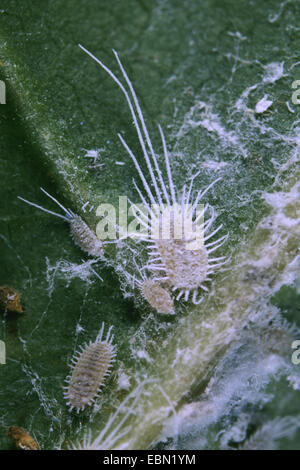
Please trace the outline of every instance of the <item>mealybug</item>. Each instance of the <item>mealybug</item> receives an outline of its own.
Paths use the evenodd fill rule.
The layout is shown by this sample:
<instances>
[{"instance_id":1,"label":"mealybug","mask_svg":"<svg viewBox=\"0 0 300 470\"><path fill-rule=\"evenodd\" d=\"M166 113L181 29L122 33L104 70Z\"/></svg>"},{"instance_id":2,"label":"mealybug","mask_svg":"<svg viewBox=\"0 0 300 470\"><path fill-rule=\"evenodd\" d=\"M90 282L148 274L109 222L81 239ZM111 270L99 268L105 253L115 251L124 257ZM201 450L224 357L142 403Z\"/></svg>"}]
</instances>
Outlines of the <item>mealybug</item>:
<instances>
[{"instance_id":1,"label":"mealybug","mask_svg":"<svg viewBox=\"0 0 300 470\"><path fill-rule=\"evenodd\" d=\"M104 383L105 377L109 375L109 370L112 366L115 360L115 348L112 344L113 338L111 334L112 326L109 329L105 340L102 339L104 328L103 322L101 329L95 341L88 344L81 348L81 353L77 352L72 360L72 375L68 376L66 380L68 384L65 389L64 395L70 408L70 412L74 407L78 412L95 402L96 397Z\"/></svg>"},{"instance_id":2,"label":"mealybug","mask_svg":"<svg viewBox=\"0 0 300 470\"><path fill-rule=\"evenodd\" d=\"M69 223L70 227L71 235L74 241L82 250L86 252L91 256L97 257L101 255L103 251L103 246L102 242L98 239L94 233L83 220L80 216L75 214L69 209L67 209L52 196L48 193L42 188L39 188L60 207L64 210L65 214L66 215L62 215L44 208L19 196L17 197L21 200L32 206L33 206L43 211L51 214L61 218Z\"/></svg>"},{"instance_id":3,"label":"mealybug","mask_svg":"<svg viewBox=\"0 0 300 470\"><path fill-rule=\"evenodd\" d=\"M175 314L174 302L167 288L163 285L151 278L140 272L141 276L139 279L135 276L128 273L127 274L133 281L132 285L134 288L136 283L141 295L151 306L154 309L159 313L164 314L168 314L172 315ZM139 267L134 259L135 268L139 271Z\"/></svg>"},{"instance_id":4,"label":"mealybug","mask_svg":"<svg viewBox=\"0 0 300 470\"><path fill-rule=\"evenodd\" d=\"M221 229L222 224L211 232L212 225L215 219L215 213L212 207L206 204L201 212L197 214L197 207L199 202L207 192L220 178L211 183L207 188L197 193L191 205L194 176L187 191L184 185L182 197L177 197L170 166L169 158L165 138L161 127L159 126L165 161L169 190L163 178L135 91L119 58L117 52L113 51L129 90L129 93L111 70L80 44L80 47L91 57L108 73L121 89L127 101L149 173L150 181L146 178L136 157L120 134L118 136L133 162L136 168L147 196L146 199L134 181L134 185L143 204L147 210L147 214L139 216L139 221L151 235L145 238L145 242L148 243L149 257L147 268L157 276L153 279L168 285L173 291L177 291L176 301L184 295L184 301L188 300L191 293L193 304L199 304L203 297L197 298L199 290L208 291L205 283L211 280L209 275L214 273L216 269L226 262L224 257L211 258L211 254L224 244L227 238L227 234L212 242L206 243ZM168 239L161 236L164 220L170 220L170 230ZM175 225L178 221L182 221L182 231L181 238L175 235ZM197 240L200 233L202 242L193 249L191 247ZM210 216L206 222L202 220L208 208L210 209ZM150 188L150 184L155 189Z\"/></svg>"},{"instance_id":5,"label":"mealybug","mask_svg":"<svg viewBox=\"0 0 300 470\"><path fill-rule=\"evenodd\" d=\"M156 281L150 278L143 277L143 280L137 280L135 277L135 281L139 288L141 294L147 301L158 313L165 314L175 314L174 303L172 298L168 290L162 286Z\"/></svg>"}]
</instances>

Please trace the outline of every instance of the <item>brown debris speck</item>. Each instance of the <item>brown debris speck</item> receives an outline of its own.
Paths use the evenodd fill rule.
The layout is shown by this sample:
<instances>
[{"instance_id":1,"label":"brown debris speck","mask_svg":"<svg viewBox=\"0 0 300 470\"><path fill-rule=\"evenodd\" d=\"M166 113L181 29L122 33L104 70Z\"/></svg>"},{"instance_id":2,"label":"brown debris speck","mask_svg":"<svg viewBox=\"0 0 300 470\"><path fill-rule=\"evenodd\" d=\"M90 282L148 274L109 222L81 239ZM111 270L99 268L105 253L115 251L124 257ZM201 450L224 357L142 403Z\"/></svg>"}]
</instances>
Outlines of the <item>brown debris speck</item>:
<instances>
[{"instance_id":1,"label":"brown debris speck","mask_svg":"<svg viewBox=\"0 0 300 470\"><path fill-rule=\"evenodd\" d=\"M5 286L0 286L0 307L10 312L23 313L24 311L21 304L20 299L20 294L14 289L9 286L3 285Z\"/></svg>"},{"instance_id":2,"label":"brown debris speck","mask_svg":"<svg viewBox=\"0 0 300 470\"><path fill-rule=\"evenodd\" d=\"M40 450L39 446L35 440L28 434L26 430L21 427L15 426L11 426L8 431L8 435L14 442L17 448L24 450Z\"/></svg>"}]
</instances>

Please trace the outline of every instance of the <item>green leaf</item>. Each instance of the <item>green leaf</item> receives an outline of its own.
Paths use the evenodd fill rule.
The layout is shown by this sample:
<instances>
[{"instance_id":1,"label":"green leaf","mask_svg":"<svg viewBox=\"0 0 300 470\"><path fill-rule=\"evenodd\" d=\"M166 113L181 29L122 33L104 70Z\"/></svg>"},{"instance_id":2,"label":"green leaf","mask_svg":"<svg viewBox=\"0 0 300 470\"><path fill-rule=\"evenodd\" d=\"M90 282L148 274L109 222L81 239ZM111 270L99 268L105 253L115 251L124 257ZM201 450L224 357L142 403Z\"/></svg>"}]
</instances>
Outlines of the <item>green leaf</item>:
<instances>
[{"instance_id":1,"label":"green leaf","mask_svg":"<svg viewBox=\"0 0 300 470\"><path fill-rule=\"evenodd\" d=\"M6 85L6 104L1 105L1 202L0 215L1 285L10 285L21 293L25 314L17 316L5 312L1 318L1 338L6 342L7 365L0 365L2 449L12 446L6 435L9 425L22 426L34 435L42 448L67 448L83 439L90 430L92 440L105 431L98 445L111 448L148 449L168 434L164 427L167 419L180 412L190 399L203 401L207 384L232 344L239 341L242 333L254 326L266 343L265 327L272 337L274 321L281 332L286 330L285 347L290 348L292 334L282 319L284 290L294 286L299 242L298 133L299 105L292 100L292 84L298 77L297 57L299 5L294 1L279 6L277 2L215 1L99 2L48 1L37 4L4 0L0 16L1 79ZM225 269L213 277L209 292L200 307L180 301L176 303L176 317L165 317L154 312L130 285L128 274L136 275L133 261L145 262L145 251L136 243L105 247L105 260L89 258L71 239L67 222L21 203L17 195L56 212L54 204L39 190L41 186L82 218L93 231L99 221L95 210L101 202L118 206L120 195L140 203L132 181L139 181L136 169L117 136L121 134L135 154L146 176L147 169L124 95L104 70L79 49L78 43L82 43L124 81L111 49L117 50L137 94L160 166L164 166L162 145L157 127L159 122L165 131L175 183L179 192L198 171L193 185L198 191L219 177L223 177L206 196L206 201L215 207L224 234L229 233L228 242L217 252L232 259ZM96 338L103 321L114 326L117 361L95 408L79 414L69 412L63 396L62 384L69 371L68 363L78 346ZM90 169L86 151L100 148L100 169ZM296 321L297 294L291 302L289 321ZM272 403L275 410L286 393L286 384ZM264 99L273 103L262 113L258 105ZM265 414L272 419L275 414L266 407ZM291 366L290 358L285 361L287 372ZM295 400L297 390L288 389ZM113 424L108 418L116 412ZM209 447L222 446L209 441ZM259 388L267 386L262 379Z\"/></svg>"}]
</instances>

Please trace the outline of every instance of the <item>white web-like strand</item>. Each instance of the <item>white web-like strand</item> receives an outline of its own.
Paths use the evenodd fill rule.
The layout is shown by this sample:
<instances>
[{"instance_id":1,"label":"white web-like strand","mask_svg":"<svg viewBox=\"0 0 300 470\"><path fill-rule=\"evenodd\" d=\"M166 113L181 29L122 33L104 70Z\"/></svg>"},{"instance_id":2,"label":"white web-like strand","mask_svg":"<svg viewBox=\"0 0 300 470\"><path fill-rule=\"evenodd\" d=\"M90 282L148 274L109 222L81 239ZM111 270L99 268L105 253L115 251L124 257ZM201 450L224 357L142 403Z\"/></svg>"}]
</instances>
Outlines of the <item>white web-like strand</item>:
<instances>
[{"instance_id":1,"label":"white web-like strand","mask_svg":"<svg viewBox=\"0 0 300 470\"><path fill-rule=\"evenodd\" d=\"M137 405L145 386L150 381L144 381L133 390L121 403L115 412L109 418L104 428L100 431L96 438L93 439L90 431L86 433L83 439L83 443L73 444L72 448L79 450L100 450L113 449L116 443L126 436L131 426L124 428L131 415L136 414Z\"/></svg>"},{"instance_id":2,"label":"white web-like strand","mask_svg":"<svg viewBox=\"0 0 300 470\"><path fill-rule=\"evenodd\" d=\"M268 343L261 346L257 328L252 334L244 334L231 346L217 366L204 392L200 396L198 400L184 405L175 415L166 420L161 438L162 441L172 438L172 445L167 448L178 449L182 448L197 449L206 449L210 447L206 437L213 433L214 439L222 449L230 448L230 442L242 443L246 439L247 431L253 420L257 409L268 403L274 398L273 393L269 392L267 387L270 382L286 376L291 369L291 365L279 355L267 350ZM300 428L300 421L298 417L290 422L294 422L294 429L291 434ZM259 448L259 435L256 442L248 445ZM268 442L272 440L272 436L268 436Z\"/></svg>"},{"instance_id":3,"label":"white web-like strand","mask_svg":"<svg viewBox=\"0 0 300 470\"><path fill-rule=\"evenodd\" d=\"M276 441L280 439L287 438L292 438L295 433L299 430L300 424L300 415L296 416L286 416L282 418L278 417L265 423L252 435L245 442L240 448L242 450L272 450L276 449Z\"/></svg>"},{"instance_id":4,"label":"white web-like strand","mask_svg":"<svg viewBox=\"0 0 300 470\"><path fill-rule=\"evenodd\" d=\"M61 411L58 401L54 397L50 397L44 390L44 386L43 382L47 382L47 380L51 380L53 378L48 378L40 377L37 372L35 372L33 368L27 364L22 365L22 370L30 381L31 385L31 389L30 394L36 394L39 399L40 405L32 415L28 429L33 435L35 438L35 420L37 416L40 409L42 409L47 417L51 420L51 424L48 430L50 436L54 428L59 429L59 441L63 442L65 434L62 424L62 409ZM46 436L39 436L44 438ZM40 440L37 438L35 439L38 441Z\"/></svg>"},{"instance_id":5,"label":"white web-like strand","mask_svg":"<svg viewBox=\"0 0 300 470\"><path fill-rule=\"evenodd\" d=\"M94 270L93 265L99 261L96 259L82 260L82 263L79 264L70 262L64 259L60 259L56 264L52 265L50 264L50 260L46 257L47 271L47 279L49 283L49 289L51 290L53 287L54 278L65 279L67 282L66 287L68 287L73 279L78 278L90 285L93 281L92 278L95 277L102 281L104 281L99 274Z\"/></svg>"}]
</instances>

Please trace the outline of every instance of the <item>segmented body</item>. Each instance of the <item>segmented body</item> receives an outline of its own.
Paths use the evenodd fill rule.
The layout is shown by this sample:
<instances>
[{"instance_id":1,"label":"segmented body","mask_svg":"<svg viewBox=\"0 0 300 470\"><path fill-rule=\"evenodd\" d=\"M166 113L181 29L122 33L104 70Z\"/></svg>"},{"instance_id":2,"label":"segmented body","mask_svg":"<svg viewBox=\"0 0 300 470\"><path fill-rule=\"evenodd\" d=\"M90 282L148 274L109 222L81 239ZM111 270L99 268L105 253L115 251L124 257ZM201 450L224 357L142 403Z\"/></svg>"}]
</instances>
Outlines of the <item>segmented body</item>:
<instances>
[{"instance_id":1,"label":"segmented body","mask_svg":"<svg viewBox=\"0 0 300 470\"><path fill-rule=\"evenodd\" d=\"M103 244L96 236L93 232L83 220L79 215L72 213L72 218L70 221L70 229L71 235L74 241L80 248L91 256L96 256L94 257L100 256L103 251Z\"/></svg>"},{"instance_id":2,"label":"segmented body","mask_svg":"<svg viewBox=\"0 0 300 470\"><path fill-rule=\"evenodd\" d=\"M113 336L110 336L111 328L109 330L106 339L102 340L104 325L103 323L101 330L94 343L91 342L83 348L81 353L76 354L72 361L72 375L67 378L67 386L64 394L71 411L74 407L78 412L85 409L86 406L90 406L94 402L97 395L104 383L105 377L109 375L109 371L114 362L115 354L115 348L112 344Z\"/></svg>"},{"instance_id":3,"label":"segmented body","mask_svg":"<svg viewBox=\"0 0 300 470\"><path fill-rule=\"evenodd\" d=\"M185 246L186 242L179 240L170 240L168 241L162 240L155 243L156 249L160 256L162 266L166 275L166 279L172 288L175 286L179 289L197 289L199 285L207 279L209 269L208 260L208 254L206 248L201 248L197 250L187 250ZM152 263L152 257L150 257L150 263Z\"/></svg>"},{"instance_id":4,"label":"segmented body","mask_svg":"<svg viewBox=\"0 0 300 470\"><path fill-rule=\"evenodd\" d=\"M164 314L168 314L172 315L175 314L175 310L174 303L173 299L167 287L162 285L151 277L147 277L146 275L141 273L141 276L138 280L135 276L129 275L132 279L134 288L136 283L141 295L150 305L154 309L159 313ZM137 262L134 259L133 262L137 269L138 270Z\"/></svg>"},{"instance_id":5,"label":"segmented body","mask_svg":"<svg viewBox=\"0 0 300 470\"><path fill-rule=\"evenodd\" d=\"M157 282L151 279L146 279L141 285L141 291L143 296L149 303L158 313L167 314L175 314L174 307L174 303L172 298L168 290L163 287Z\"/></svg>"}]
</instances>

